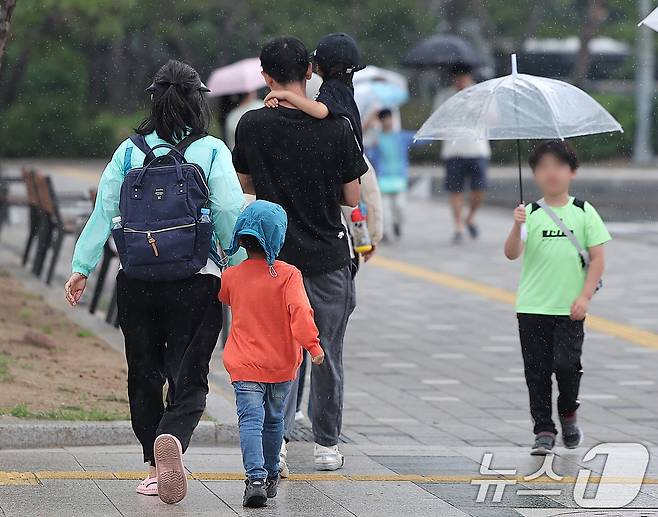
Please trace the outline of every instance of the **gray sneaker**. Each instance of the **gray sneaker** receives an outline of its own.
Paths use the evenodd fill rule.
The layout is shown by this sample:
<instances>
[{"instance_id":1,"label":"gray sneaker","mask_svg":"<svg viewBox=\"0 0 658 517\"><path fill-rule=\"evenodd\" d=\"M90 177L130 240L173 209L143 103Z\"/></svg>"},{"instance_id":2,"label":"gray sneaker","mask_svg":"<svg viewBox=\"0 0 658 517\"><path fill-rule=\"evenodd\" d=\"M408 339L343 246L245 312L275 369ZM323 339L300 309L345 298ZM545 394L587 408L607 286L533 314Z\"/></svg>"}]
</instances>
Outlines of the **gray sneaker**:
<instances>
[{"instance_id":1,"label":"gray sneaker","mask_svg":"<svg viewBox=\"0 0 658 517\"><path fill-rule=\"evenodd\" d=\"M570 416L560 416L560 420L562 432L562 438L564 446L569 449L573 449L578 447L582 443L584 435L577 422L577 416L575 411Z\"/></svg>"},{"instance_id":2,"label":"gray sneaker","mask_svg":"<svg viewBox=\"0 0 658 517\"><path fill-rule=\"evenodd\" d=\"M552 450L555 444L555 434L548 432L540 432L535 437L535 441L530 453L532 455L544 456L550 454L552 454Z\"/></svg>"},{"instance_id":3,"label":"gray sneaker","mask_svg":"<svg viewBox=\"0 0 658 517\"><path fill-rule=\"evenodd\" d=\"M277 494L280 477L276 476L277 477L268 477L266 481L266 491L268 499L271 498L275 498Z\"/></svg>"}]
</instances>

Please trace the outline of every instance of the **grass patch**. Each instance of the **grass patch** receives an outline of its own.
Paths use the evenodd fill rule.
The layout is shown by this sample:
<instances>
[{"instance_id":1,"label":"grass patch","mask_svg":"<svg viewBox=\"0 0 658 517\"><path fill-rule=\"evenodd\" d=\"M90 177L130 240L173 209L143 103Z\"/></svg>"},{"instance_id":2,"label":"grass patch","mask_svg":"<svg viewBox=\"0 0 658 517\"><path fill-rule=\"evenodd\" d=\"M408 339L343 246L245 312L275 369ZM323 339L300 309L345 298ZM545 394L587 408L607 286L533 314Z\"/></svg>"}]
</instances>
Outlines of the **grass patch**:
<instances>
[{"instance_id":1,"label":"grass patch","mask_svg":"<svg viewBox=\"0 0 658 517\"><path fill-rule=\"evenodd\" d=\"M9 361L6 356L0 355L0 382L4 382L11 381L13 378L9 371Z\"/></svg>"},{"instance_id":2,"label":"grass patch","mask_svg":"<svg viewBox=\"0 0 658 517\"><path fill-rule=\"evenodd\" d=\"M76 407L66 407L60 409L34 413L34 417L38 419L76 421L102 421L129 420L130 416L126 413L111 412L97 408L87 409Z\"/></svg>"},{"instance_id":3,"label":"grass patch","mask_svg":"<svg viewBox=\"0 0 658 517\"><path fill-rule=\"evenodd\" d=\"M43 333L47 335L51 335L52 333L52 327L49 325L45 325L41 327Z\"/></svg>"},{"instance_id":4,"label":"grass patch","mask_svg":"<svg viewBox=\"0 0 658 517\"><path fill-rule=\"evenodd\" d=\"M76 334L77 337L84 338L91 337L95 335L90 331L85 329L84 329L80 329Z\"/></svg>"},{"instance_id":5,"label":"grass patch","mask_svg":"<svg viewBox=\"0 0 658 517\"><path fill-rule=\"evenodd\" d=\"M98 408L93 408L89 409L76 406L67 406L57 409L42 411L31 411L26 404L22 403L8 409L0 408L0 416L5 415L10 415L17 418L35 419L42 420L79 421L103 421L126 420L130 418L128 413L111 412Z\"/></svg>"},{"instance_id":6,"label":"grass patch","mask_svg":"<svg viewBox=\"0 0 658 517\"><path fill-rule=\"evenodd\" d=\"M28 409L26 404L22 403L18 404L11 409L9 413L12 416L19 418L25 418L29 417L30 413Z\"/></svg>"}]
</instances>

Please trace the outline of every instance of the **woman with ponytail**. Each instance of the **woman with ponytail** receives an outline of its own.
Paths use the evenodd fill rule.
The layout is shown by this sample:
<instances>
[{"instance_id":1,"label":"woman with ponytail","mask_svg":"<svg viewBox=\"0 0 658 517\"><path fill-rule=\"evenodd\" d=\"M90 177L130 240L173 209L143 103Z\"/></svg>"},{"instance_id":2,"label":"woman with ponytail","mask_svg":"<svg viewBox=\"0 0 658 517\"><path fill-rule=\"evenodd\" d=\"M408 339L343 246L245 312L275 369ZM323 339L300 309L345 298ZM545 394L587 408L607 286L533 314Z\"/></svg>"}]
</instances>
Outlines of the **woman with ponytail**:
<instances>
[{"instance_id":1,"label":"woman with ponytail","mask_svg":"<svg viewBox=\"0 0 658 517\"><path fill-rule=\"evenodd\" d=\"M210 192L208 205L214 234L210 255L205 266L191 277L172 281L147 281L128 277L120 270L117 277L117 295L119 322L124 335L128 374L128 391L133 429L142 446L144 461L150 465L149 475L136 489L142 495L159 495L164 502L175 503L185 496L187 488L182 456L205 408L208 385L209 363L222 326L221 306L217 298L221 275L219 249L228 248L231 242L233 227L244 203L244 196L232 164L231 153L221 140L206 134L211 118L204 92L209 92L192 66L176 61L170 61L157 72L147 91L151 94L151 114L135 129L150 149L162 144L179 145L187 162L200 165ZM118 147L103 173L99 184L96 205L76 244L72 265L72 274L65 286L66 299L75 307L86 288L87 278L97 265L119 210L120 190L126 174L131 168L142 167L146 154L128 138ZM167 152L167 148L157 148L148 153L159 157ZM166 406L163 401L163 388L167 381ZM235 263L243 260L244 254L230 259ZM168 195L148 192L149 196Z\"/></svg>"}]
</instances>

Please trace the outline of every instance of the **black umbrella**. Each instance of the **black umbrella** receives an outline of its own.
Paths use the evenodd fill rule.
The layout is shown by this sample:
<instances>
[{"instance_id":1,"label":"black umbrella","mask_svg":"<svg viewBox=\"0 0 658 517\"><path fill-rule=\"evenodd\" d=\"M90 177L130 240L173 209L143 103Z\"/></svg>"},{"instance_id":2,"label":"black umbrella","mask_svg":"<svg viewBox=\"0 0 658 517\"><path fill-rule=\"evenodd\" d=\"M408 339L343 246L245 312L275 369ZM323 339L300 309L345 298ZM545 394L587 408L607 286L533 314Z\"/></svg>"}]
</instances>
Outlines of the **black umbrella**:
<instances>
[{"instance_id":1,"label":"black umbrella","mask_svg":"<svg viewBox=\"0 0 658 517\"><path fill-rule=\"evenodd\" d=\"M402 65L413 67L424 68L444 66L465 65L472 68L478 67L484 65L484 61L477 51L466 41L454 35L439 35L423 40L410 50L402 61Z\"/></svg>"}]
</instances>

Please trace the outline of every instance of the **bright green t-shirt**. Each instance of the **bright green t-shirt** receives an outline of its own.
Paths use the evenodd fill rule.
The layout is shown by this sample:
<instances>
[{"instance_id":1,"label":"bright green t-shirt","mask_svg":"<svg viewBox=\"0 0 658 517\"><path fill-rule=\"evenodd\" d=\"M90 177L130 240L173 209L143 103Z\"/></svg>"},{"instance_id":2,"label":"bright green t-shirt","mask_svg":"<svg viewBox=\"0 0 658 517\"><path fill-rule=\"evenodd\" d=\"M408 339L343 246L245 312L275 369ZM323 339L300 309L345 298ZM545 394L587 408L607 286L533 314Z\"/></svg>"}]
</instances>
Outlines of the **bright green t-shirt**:
<instances>
[{"instance_id":1,"label":"bright green t-shirt","mask_svg":"<svg viewBox=\"0 0 658 517\"><path fill-rule=\"evenodd\" d=\"M526 218L527 238L524 251L521 278L517 294L516 312L521 313L555 315L569 315L572 303L581 293L587 273L583 267L577 250L544 210L535 203L526 206L527 220ZM590 203L578 201L571 197L565 206L551 208L573 233L585 249L608 242L611 237L598 213Z\"/></svg>"}]
</instances>

